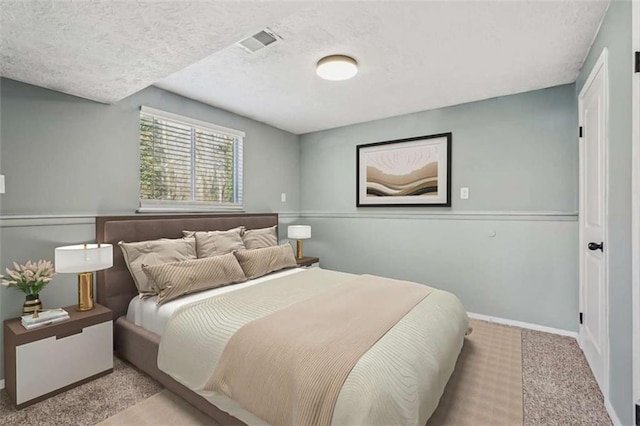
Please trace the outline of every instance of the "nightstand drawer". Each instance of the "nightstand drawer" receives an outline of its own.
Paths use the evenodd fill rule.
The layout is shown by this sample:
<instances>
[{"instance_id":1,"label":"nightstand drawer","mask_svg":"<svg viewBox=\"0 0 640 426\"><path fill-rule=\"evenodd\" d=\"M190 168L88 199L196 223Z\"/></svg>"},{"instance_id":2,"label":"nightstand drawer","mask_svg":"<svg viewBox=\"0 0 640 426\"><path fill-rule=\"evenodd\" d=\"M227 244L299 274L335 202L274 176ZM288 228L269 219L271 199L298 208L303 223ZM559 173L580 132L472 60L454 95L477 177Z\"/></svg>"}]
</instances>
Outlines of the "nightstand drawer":
<instances>
[{"instance_id":1,"label":"nightstand drawer","mask_svg":"<svg viewBox=\"0 0 640 426\"><path fill-rule=\"evenodd\" d=\"M112 321L106 321L98 324L81 328L74 332L64 335L54 336L24 344L16 347L16 403L20 404L102 372L113 368L112 341Z\"/></svg>"}]
</instances>

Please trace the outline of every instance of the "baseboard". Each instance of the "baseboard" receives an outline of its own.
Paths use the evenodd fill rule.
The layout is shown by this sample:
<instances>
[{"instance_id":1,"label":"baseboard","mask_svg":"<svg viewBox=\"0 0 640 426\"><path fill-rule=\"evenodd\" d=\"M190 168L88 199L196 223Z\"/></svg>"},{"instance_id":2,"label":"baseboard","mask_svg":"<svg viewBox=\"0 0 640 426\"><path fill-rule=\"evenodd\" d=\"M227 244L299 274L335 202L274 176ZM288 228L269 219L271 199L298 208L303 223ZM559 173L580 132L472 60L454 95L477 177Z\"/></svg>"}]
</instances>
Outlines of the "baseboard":
<instances>
[{"instance_id":1,"label":"baseboard","mask_svg":"<svg viewBox=\"0 0 640 426\"><path fill-rule=\"evenodd\" d=\"M4 389L5 387L5 380L3 379L1 380L0 381L0 390Z\"/></svg>"},{"instance_id":2,"label":"baseboard","mask_svg":"<svg viewBox=\"0 0 640 426\"><path fill-rule=\"evenodd\" d=\"M605 407L607 411L612 422L613 426L622 426L622 423L618 417L616 412L615 411L608 398L605 398L604 403L605 403Z\"/></svg>"},{"instance_id":3,"label":"baseboard","mask_svg":"<svg viewBox=\"0 0 640 426\"><path fill-rule=\"evenodd\" d=\"M485 321L505 325L512 326L559 335L571 337L577 339L579 333L550 327L529 323L496 317L468 312L468 316L471 318Z\"/></svg>"}]
</instances>

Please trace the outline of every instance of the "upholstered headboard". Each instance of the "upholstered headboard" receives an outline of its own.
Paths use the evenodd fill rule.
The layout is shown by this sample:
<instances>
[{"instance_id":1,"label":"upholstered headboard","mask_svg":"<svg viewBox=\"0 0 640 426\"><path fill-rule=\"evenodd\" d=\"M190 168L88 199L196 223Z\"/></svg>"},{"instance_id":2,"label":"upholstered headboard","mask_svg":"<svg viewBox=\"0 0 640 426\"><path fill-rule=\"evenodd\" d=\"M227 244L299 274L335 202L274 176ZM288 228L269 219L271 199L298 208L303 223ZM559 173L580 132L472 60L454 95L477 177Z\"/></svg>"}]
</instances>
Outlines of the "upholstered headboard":
<instances>
[{"instance_id":1,"label":"upholstered headboard","mask_svg":"<svg viewBox=\"0 0 640 426\"><path fill-rule=\"evenodd\" d=\"M273 226L278 224L278 214L230 214L228 215L168 215L154 216L146 215L126 216L96 217L96 239L98 243L108 243L113 244L113 267L97 273L97 302L112 309L114 320L127 313L128 306L132 298L137 295L137 289L125 263L122 252L117 245L119 241L132 242L150 240L162 238L181 238L183 230L203 231L214 230L226 230L243 225L248 229L253 229Z\"/></svg>"}]
</instances>

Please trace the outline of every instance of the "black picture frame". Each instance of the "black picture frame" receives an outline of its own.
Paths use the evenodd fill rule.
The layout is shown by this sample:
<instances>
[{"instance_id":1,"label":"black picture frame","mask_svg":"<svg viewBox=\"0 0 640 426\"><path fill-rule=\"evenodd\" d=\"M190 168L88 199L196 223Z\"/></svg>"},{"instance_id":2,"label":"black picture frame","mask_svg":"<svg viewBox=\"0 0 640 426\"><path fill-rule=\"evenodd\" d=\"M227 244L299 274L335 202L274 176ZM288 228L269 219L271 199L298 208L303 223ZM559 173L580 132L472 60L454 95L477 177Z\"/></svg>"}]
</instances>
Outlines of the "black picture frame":
<instances>
[{"instance_id":1,"label":"black picture frame","mask_svg":"<svg viewBox=\"0 0 640 426\"><path fill-rule=\"evenodd\" d=\"M359 145L356 146L356 207L451 207L452 157L452 132L406 138ZM433 146L439 146L437 164L437 196L433 197L427 195L433 190L433 186L415 188L416 193L403 196L395 195L372 195L376 192L383 193L383 190L367 187L367 170L361 170L361 166L367 168L366 161L367 154L378 153L382 151L393 151L388 149L382 150L378 148L387 148L391 145L396 145L399 150L422 147ZM441 162L446 164L446 178L442 172ZM444 185L445 189L443 194L440 190L442 179L446 179ZM442 159L442 151L446 152L446 158ZM431 163L425 163L425 167Z\"/></svg>"}]
</instances>

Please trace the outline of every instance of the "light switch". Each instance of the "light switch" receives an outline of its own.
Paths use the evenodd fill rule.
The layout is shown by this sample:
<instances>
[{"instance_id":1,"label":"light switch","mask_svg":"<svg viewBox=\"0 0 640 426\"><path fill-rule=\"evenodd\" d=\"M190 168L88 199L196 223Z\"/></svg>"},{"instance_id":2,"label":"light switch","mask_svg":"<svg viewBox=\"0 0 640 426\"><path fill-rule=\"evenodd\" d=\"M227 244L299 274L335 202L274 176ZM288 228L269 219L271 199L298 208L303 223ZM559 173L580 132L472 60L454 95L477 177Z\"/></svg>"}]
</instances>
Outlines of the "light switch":
<instances>
[{"instance_id":1,"label":"light switch","mask_svg":"<svg viewBox=\"0 0 640 426\"><path fill-rule=\"evenodd\" d=\"M467 187L464 187L460 188L460 199L469 199L469 188Z\"/></svg>"},{"instance_id":2,"label":"light switch","mask_svg":"<svg viewBox=\"0 0 640 426\"><path fill-rule=\"evenodd\" d=\"M286 202L286 193L281 193L281 202L284 202L282 203Z\"/></svg>"}]
</instances>

